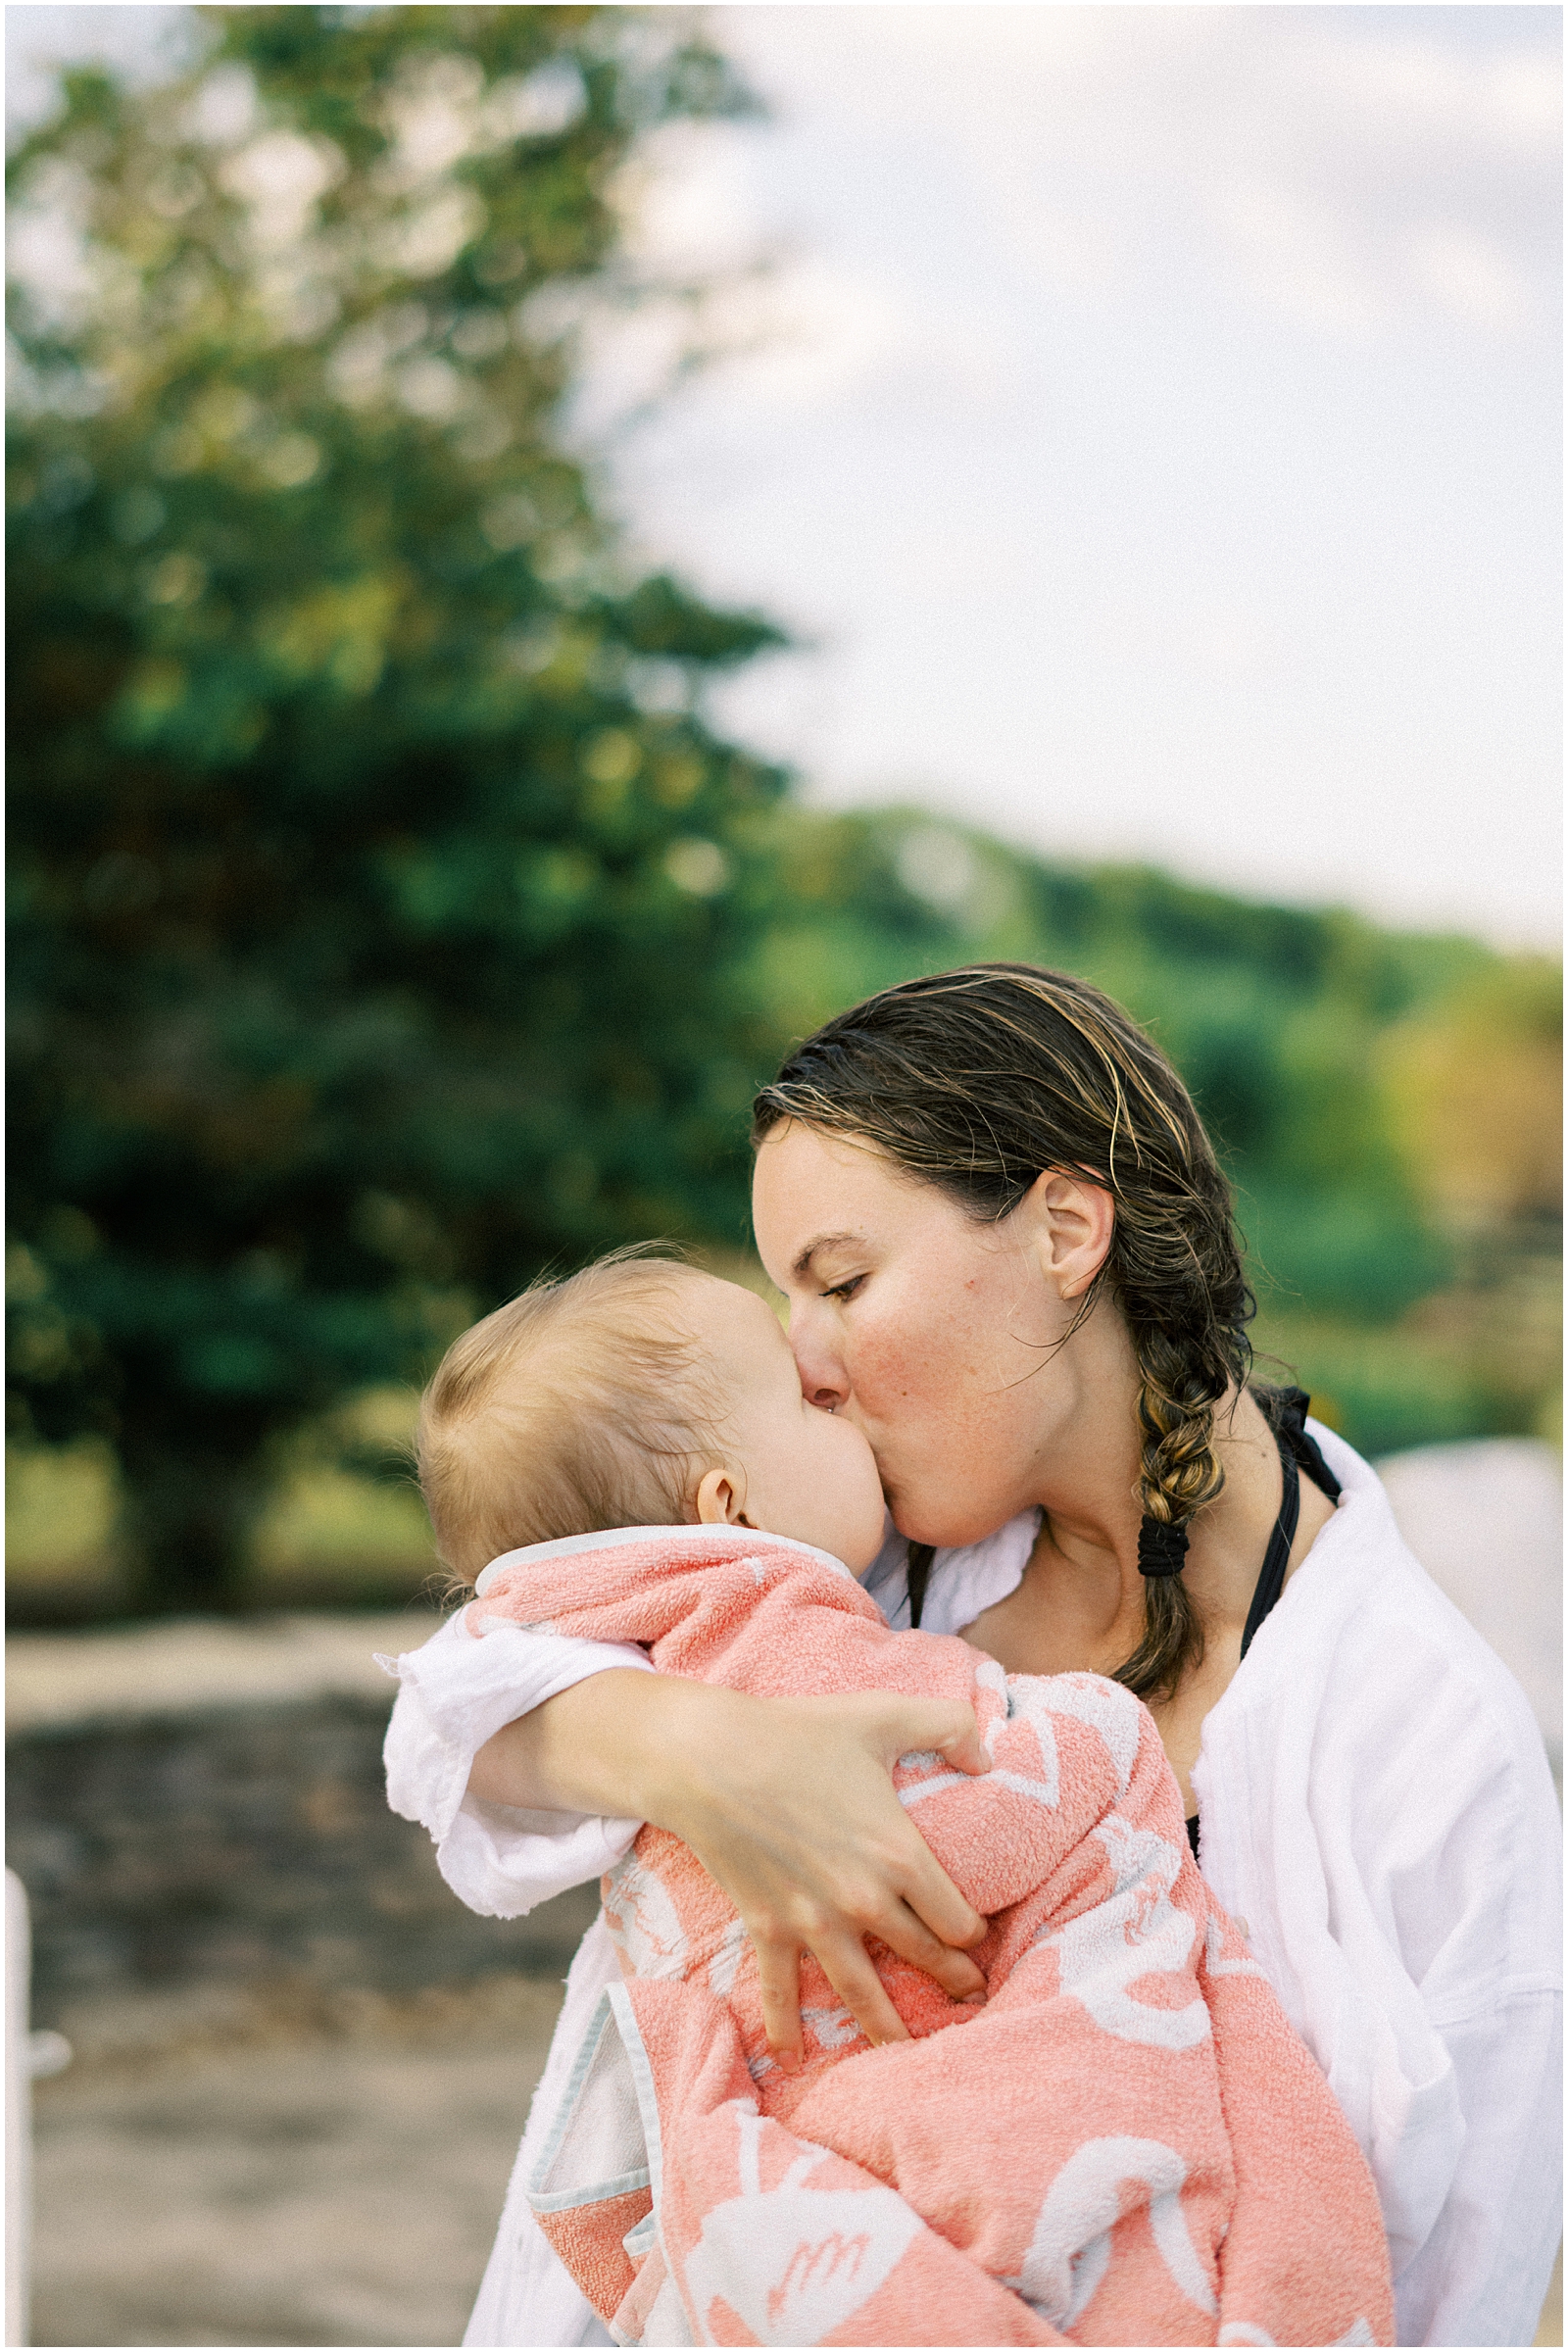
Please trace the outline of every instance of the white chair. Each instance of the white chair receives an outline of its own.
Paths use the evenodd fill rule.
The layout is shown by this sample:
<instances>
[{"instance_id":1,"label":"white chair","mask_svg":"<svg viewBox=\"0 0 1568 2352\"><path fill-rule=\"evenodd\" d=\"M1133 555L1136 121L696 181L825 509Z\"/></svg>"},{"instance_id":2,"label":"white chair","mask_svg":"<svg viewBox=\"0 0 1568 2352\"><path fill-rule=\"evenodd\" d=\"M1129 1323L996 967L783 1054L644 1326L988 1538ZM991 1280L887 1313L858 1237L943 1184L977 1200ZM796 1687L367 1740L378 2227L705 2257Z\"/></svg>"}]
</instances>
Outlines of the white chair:
<instances>
[{"instance_id":1,"label":"white chair","mask_svg":"<svg viewBox=\"0 0 1568 2352\"><path fill-rule=\"evenodd\" d=\"M31 2141L30 2136L30 2085L33 2079L58 2073L72 2060L71 2044L58 2033L29 2030L30 1934L26 1893L15 1873L5 1871L6 2082L6 2347L26 2345L28 2338Z\"/></svg>"}]
</instances>

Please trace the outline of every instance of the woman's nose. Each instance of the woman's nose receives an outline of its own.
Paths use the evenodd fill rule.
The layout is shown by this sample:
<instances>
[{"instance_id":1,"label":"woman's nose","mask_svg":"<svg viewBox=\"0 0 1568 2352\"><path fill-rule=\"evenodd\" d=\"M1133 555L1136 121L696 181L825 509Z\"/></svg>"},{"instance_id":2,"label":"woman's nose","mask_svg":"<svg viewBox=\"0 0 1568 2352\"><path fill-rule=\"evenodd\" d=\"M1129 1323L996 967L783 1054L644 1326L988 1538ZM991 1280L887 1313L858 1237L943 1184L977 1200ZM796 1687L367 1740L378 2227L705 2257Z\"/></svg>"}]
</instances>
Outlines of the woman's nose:
<instances>
[{"instance_id":1,"label":"woman's nose","mask_svg":"<svg viewBox=\"0 0 1568 2352\"><path fill-rule=\"evenodd\" d=\"M826 1410L833 1410L847 1401L851 1393L849 1382L830 1348L824 1346L820 1336L812 1331L807 1319L792 1317L789 1337L795 1356L803 1394L809 1403Z\"/></svg>"}]
</instances>

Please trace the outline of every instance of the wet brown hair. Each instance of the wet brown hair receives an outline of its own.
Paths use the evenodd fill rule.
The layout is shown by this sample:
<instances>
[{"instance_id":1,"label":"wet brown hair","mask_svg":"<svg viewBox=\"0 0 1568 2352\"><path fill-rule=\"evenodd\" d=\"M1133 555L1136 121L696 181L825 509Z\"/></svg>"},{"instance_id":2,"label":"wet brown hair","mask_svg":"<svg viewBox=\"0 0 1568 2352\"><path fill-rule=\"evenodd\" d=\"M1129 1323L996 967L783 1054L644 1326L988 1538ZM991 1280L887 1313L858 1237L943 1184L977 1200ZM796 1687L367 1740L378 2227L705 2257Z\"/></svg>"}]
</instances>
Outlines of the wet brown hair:
<instances>
[{"instance_id":1,"label":"wet brown hair","mask_svg":"<svg viewBox=\"0 0 1568 2352\"><path fill-rule=\"evenodd\" d=\"M614 1254L566 1279L538 1282L455 1340L421 1396L416 1445L418 1476L440 1556L457 1580L448 1596L456 1599L493 1558L526 1544L625 1526L680 1525L703 1466L713 1456L722 1403L710 1390L698 1342L682 1330L678 1299L684 1287L710 1278L680 1260L632 1251Z\"/></svg>"},{"instance_id":2,"label":"wet brown hair","mask_svg":"<svg viewBox=\"0 0 1568 2352\"><path fill-rule=\"evenodd\" d=\"M1139 1368L1140 1499L1154 1553L1221 1493L1225 1478L1213 1446L1215 1407L1251 1366L1247 1329L1255 1305L1245 1277L1230 1190L1185 1087L1168 1060L1123 1009L1085 980L1025 964L987 963L902 983L836 1016L797 1049L754 1103L754 1143L785 1119L864 1139L987 1223L1006 1217L1047 1168L1083 1169L1110 1194L1116 1214L1108 1254L1065 1337L1068 1341L1102 1295L1112 1298L1128 1328ZM1203 1655L1203 1623L1178 1572L1145 1581L1145 1637L1114 1677L1143 1697L1167 1695ZM932 1555L929 1546L910 1546L910 1598L915 1623Z\"/></svg>"}]
</instances>

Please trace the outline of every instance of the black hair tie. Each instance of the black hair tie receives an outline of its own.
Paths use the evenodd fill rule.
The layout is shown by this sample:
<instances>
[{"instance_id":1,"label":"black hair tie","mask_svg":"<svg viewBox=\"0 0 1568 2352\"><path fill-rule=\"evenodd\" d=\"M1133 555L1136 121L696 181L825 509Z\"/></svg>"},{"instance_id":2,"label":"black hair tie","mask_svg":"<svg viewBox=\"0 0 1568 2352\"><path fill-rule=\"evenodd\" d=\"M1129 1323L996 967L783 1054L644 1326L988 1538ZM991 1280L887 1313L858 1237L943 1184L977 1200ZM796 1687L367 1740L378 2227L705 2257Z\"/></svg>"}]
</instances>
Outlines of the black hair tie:
<instances>
[{"instance_id":1,"label":"black hair tie","mask_svg":"<svg viewBox=\"0 0 1568 2352\"><path fill-rule=\"evenodd\" d=\"M1157 1521L1147 1512L1141 1522L1138 1549L1138 1569L1145 1578L1160 1578L1179 1574L1184 1566L1190 1541L1186 1529Z\"/></svg>"}]
</instances>

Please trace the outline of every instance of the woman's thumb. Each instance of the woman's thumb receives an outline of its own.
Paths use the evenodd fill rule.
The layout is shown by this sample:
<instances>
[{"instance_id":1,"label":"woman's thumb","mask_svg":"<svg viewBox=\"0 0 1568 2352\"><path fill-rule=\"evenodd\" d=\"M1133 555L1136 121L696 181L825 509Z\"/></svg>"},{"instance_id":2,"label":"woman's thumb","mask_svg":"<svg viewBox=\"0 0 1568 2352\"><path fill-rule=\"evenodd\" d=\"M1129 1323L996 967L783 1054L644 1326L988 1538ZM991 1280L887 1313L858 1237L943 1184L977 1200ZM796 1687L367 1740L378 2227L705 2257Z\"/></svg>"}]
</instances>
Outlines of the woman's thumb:
<instances>
[{"instance_id":1,"label":"woman's thumb","mask_svg":"<svg viewBox=\"0 0 1568 2352\"><path fill-rule=\"evenodd\" d=\"M983 1745L972 1707L960 1700L908 1698L900 1700L886 1727L898 1757L923 1751L939 1753L954 1768L973 1775L988 1771L990 1762Z\"/></svg>"}]
</instances>

